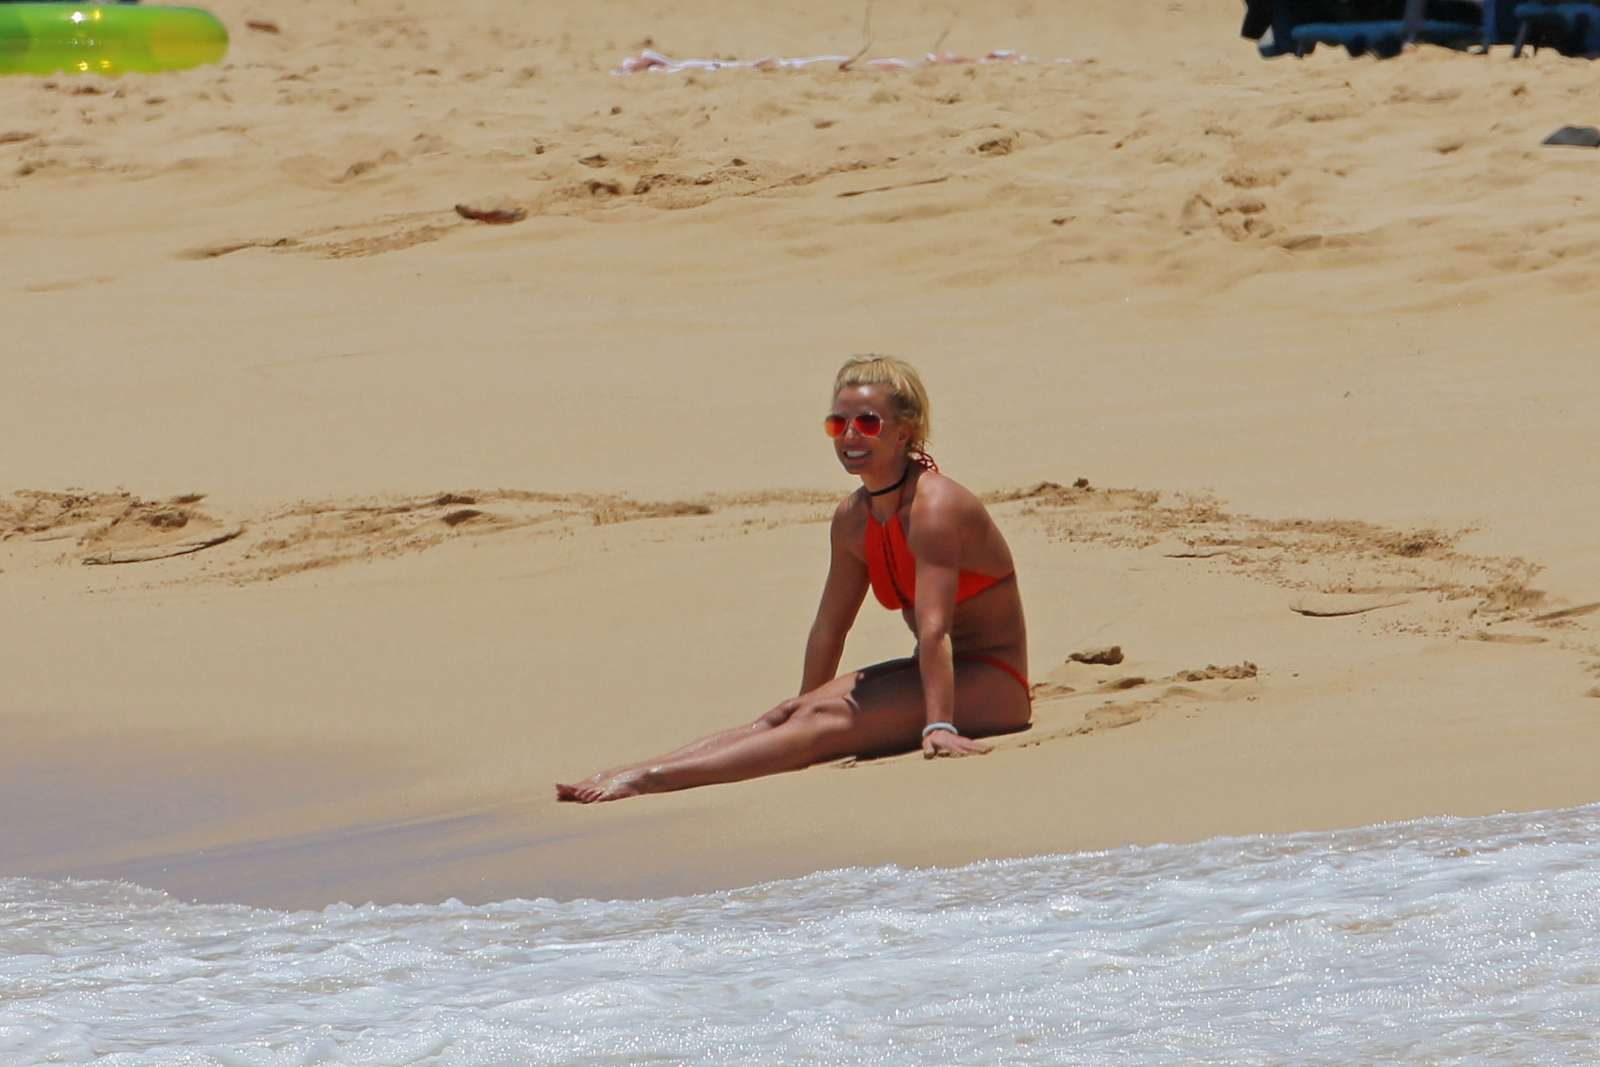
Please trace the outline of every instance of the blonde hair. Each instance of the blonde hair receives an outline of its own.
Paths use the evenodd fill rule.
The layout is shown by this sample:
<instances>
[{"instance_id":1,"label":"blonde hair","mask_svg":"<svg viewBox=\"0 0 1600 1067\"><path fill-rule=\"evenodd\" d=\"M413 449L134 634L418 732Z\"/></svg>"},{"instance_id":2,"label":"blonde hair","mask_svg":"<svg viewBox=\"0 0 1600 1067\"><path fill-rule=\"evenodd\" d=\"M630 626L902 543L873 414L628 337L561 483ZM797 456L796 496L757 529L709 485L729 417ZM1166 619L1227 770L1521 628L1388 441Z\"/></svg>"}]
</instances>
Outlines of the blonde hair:
<instances>
[{"instance_id":1,"label":"blonde hair","mask_svg":"<svg viewBox=\"0 0 1600 1067\"><path fill-rule=\"evenodd\" d=\"M914 454L923 452L931 434L930 404L927 392L917 372L908 362L892 356L869 354L854 356L844 362L836 376L832 400L844 389L857 386L888 385L896 420L909 425L913 431L907 449Z\"/></svg>"}]
</instances>

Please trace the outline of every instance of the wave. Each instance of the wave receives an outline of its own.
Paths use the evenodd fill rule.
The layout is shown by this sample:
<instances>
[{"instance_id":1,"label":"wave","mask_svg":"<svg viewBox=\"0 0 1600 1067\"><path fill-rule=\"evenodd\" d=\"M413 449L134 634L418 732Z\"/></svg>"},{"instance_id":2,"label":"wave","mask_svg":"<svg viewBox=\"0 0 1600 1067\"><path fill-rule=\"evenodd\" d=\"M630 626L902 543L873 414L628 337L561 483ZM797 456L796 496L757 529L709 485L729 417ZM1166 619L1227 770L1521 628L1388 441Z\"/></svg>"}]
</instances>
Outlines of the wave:
<instances>
[{"instance_id":1,"label":"wave","mask_svg":"<svg viewBox=\"0 0 1600 1067\"><path fill-rule=\"evenodd\" d=\"M491 904L347 905L297 912L186 903L128 883L0 879L0 1063L17 1065L92 1059L105 1067L160 1065L503 1065L691 1062L703 1064L1124 1063L1576 1062L1593 1053L1600 997L1600 806L1551 813L1429 820L1332 833L1263 836L981 863L956 869L851 868L715 894L644 901L514 900Z\"/></svg>"}]
</instances>

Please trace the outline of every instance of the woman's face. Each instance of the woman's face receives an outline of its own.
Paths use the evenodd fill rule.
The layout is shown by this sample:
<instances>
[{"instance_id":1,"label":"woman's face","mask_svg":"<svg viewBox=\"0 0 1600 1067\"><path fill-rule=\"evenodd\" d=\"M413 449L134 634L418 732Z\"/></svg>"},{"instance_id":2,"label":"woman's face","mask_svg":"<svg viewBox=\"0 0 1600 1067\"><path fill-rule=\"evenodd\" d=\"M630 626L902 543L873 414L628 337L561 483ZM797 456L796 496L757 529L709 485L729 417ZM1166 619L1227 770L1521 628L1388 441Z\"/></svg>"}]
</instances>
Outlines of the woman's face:
<instances>
[{"instance_id":1,"label":"woman's face","mask_svg":"<svg viewBox=\"0 0 1600 1067\"><path fill-rule=\"evenodd\" d=\"M889 387L882 384L846 387L837 394L830 414L846 419L844 431L832 441L837 457L846 471L852 475L882 480L886 474L890 482L901 473L912 431L910 427L896 420ZM881 432L875 437L861 434L855 419L862 414L878 416L882 421Z\"/></svg>"}]
</instances>

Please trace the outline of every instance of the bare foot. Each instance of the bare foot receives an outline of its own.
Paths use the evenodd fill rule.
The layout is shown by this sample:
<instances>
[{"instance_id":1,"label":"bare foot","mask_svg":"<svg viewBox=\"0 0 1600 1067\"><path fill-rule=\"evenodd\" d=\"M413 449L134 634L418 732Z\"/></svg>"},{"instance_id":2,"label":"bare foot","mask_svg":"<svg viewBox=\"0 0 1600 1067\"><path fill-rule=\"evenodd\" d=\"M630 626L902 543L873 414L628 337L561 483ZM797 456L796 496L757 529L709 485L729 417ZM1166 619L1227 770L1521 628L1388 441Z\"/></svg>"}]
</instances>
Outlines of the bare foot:
<instances>
[{"instance_id":1,"label":"bare foot","mask_svg":"<svg viewBox=\"0 0 1600 1067\"><path fill-rule=\"evenodd\" d=\"M606 784L624 772L633 769L634 765L625 764L609 768L596 773L574 784L556 783L556 799L560 802L574 802L591 803L598 798L598 792L604 788Z\"/></svg>"},{"instance_id":2,"label":"bare foot","mask_svg":"<svg viewBox=\"0 0 1600 1067\"><path fill-rule=\"evenodd\" d=\"M556 783L556 794L558 802L595 803L628 798L657 790L656 778L651 768L630 768L614 774L605 782L596 785L591 778L576 784Z\"/></svg>"},{"instance_id":3,"label":"bare foot","mask_svg":"<svg viewBox=\"0 0 1600 1067\"><path fill-rule=\"evenodd\" d=\"M555 783L556 798L557 802L583 802L583 793L592 787L587 781L577 784Z\"/></svg>"}]
</instances>

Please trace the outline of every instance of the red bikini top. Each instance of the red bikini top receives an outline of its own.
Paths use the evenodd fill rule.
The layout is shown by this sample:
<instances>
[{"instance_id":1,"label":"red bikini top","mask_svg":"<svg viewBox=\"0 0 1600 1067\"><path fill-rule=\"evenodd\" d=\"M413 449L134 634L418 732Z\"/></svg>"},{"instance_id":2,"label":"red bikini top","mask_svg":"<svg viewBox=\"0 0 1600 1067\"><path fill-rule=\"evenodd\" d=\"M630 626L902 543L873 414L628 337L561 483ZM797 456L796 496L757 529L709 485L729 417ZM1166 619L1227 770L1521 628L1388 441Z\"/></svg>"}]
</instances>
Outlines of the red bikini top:
<instances>
[{"instance_id":1,"label":"red bikini top","mask_svg":"<svg viewBox=\"0 0 1600 1067\"><path fill-rule=\"evenodd\" d=\"M916 563L896 513L887 524L881 523L868 510L864 549L872 588L878 600L885 608L896 610L913 606ZM1011 576L994 577L970 571L959 571L956 600L959 604Z\"/></svg>"}]
</instances>

